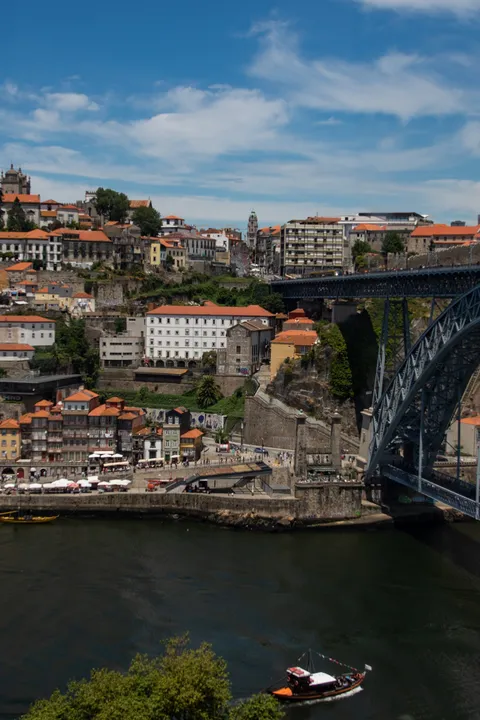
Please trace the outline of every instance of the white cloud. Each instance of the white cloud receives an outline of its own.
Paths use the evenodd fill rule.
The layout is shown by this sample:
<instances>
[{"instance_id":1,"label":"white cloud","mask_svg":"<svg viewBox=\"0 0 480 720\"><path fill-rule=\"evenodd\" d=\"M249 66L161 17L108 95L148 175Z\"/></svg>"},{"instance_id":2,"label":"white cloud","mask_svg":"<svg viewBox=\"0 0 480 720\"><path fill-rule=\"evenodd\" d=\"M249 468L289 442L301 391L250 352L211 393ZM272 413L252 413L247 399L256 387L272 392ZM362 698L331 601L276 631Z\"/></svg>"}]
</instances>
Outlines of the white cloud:
<instances>
[{"instance_id":1,"label":"white cloud","mask_svg":"<svg viewBox=\"0 0 480 720\"><path fill-rule=\"evenodd\" d=\"M393 115L405 120L421 116L441 116L470 111L475 100L477 109L480 105L478 96L454 86L431 70L430 61L417 55L392 51L368 63L354 63L338 59L324 58L313 60L304 59L298 49L295 33L283 23L270 22L265 28L259 28L263 33L261 49L250 68L251 75L274 83L284 88L291 103L300 106L329 111L369 114Z\"/></svg>"},{"instance_id":2,"label":"white cloud","mask_svg":"<svg viewBox=\"0 0 480 720\"><path fill-rule=\"evenodd\" d=\"M446 13L467 16L480 12L480 0L356 0L364 6L368 8L399 11L404 11L428 13Z\"/></svg>"},{"instance_id":3,"label":"white cloud","mask_svg":"<svg viewBox=\"0 0 480 720\"><path fill-rule=\"evenodd\" d=\"M69 92L67 93L47 93L45 96L45 101L48 106L58 111L71 112L77 112L83 110L98 110L98 105L94 102L86 95L82 93L77 93Z\"/></svg>"},{"instance_id":4,"label":"white cloud","mask_svg":"<svg viewBox=\"0 0 480 720\"><path fill-rule=\"evenodd\" d=\"M268 100L260 91L240 89L199 91L192 88L178 88L166 94L163 103L172 110L133 123L129 129L130 142L136 142L144 154L154 157L174 159L177 163L188 162L196 156L215 158L225 154L257 149L265 149L275 141L278 146L277 133L288 121L287 104L281 99Z\"/></svg>"}]
</instances>

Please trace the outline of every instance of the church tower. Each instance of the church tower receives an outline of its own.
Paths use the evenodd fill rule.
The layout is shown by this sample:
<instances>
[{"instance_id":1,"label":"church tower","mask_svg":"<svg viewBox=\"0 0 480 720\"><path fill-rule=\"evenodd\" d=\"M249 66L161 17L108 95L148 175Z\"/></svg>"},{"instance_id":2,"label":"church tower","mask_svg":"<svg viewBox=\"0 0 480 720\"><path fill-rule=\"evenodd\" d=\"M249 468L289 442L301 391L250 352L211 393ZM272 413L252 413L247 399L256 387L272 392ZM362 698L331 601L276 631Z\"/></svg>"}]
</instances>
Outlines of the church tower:
<instances>
[{"instance_id":1,"label":"church tower","mask_svg":"<svg viewBox=\"0 0 480 720\"><path fill-rule=\"evenodd\" d=\"M31 192L31 179L22 173L21 167L17 171L14 168L12 163L10 169L5 173L2 172L0 178L0 184L3 194L25 194L29 195Z\"/></svg>"},{"instance_id":2,"label":"church tower","mask_svg":"<svg viewBox=\"0 0 480 720\"><path fill-rule=\"evenodd\" d=\"M256 247L258 227L258 221L256 213L252 210L248 221L247 238L247 244L250 249L254 249Z\"/></svg>"}]
</instances>

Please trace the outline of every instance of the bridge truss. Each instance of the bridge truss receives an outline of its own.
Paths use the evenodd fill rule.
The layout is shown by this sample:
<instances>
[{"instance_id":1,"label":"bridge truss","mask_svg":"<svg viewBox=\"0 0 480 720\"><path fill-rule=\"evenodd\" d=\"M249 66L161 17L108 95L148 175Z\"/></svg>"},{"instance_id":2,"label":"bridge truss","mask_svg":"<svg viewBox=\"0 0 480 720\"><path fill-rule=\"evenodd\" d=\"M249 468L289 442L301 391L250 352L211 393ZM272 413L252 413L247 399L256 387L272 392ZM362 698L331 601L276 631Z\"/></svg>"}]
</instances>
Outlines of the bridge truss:
<instances>
[{"instance_id":1,"label":"bridge truss","mask_svg":"<svg viewBox=\"0 0 480 720\"><path fill-rule=\"evenodd\" d=\"M475 487L460 481L459 463L456 478L435 472L433 466L449 425L456 412L458 421L461 417L461 400L470 379L480 363L480 285L451 303L428 328L415 345L411 348L407 331L408 324L408 311L404 304L401 310L403 337L403 360L390 381L387 372L389 321L392 314L391 301L386 301L383 330L379 349L373 406L373 432L366 477L379 473L429 496L442 501L478 519L479 515L478 492ZM460 452L458 447L458 464Z\"/></svg>"}]
</instances>

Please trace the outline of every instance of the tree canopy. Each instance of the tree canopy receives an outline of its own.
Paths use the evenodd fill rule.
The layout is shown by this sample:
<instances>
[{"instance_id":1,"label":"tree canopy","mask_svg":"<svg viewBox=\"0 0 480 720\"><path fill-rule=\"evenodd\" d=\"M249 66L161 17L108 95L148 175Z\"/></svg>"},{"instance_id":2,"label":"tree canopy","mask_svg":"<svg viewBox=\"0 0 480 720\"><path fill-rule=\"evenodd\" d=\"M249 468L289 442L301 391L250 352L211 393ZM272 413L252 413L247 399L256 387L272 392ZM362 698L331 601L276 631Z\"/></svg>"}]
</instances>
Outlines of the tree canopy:
<instances>
[{"instance_id":1,"label":"tree canopy","mask_svg":"<svg viewBox=\"0 0 480 720\"><path fill-rule=\"evenodd\" d=\"M8 213L7 226L7 230L13 232L25 232L34 229L34 224L27 219L25 212L19 201L18 197L16 197Z\"/></svg>"},{"instance_id":2,"label":"tree canopy","mask_svg":"<svg viewBox=\"0 0 480 720\"><path fill-rule=\"evenodd\" d=\"M276 700L269 695L258 695L232 706L231 686L225 661L214 653L210 645L204 643L197 649L190 648L185 637L169 641L162 656L155 658L139 655L135 657L126 673L105 669L93 670L89 679L70 683L65 693L56 690L49 699L36 701L25 716L24 720L113 720L224 720L281 720L285 715Z\"/></svg>"},{"instance_id":3,"label":"tree canopy","mask_svg":"<svg viewBox=\"0 0 480 720\"><path fill-rule=\"evenodd\" d=\"M56 336L55 343L51 348L37 349L31 364L32 368L37 369L44 373L72 372L81 374L86 385L94 388L99 370L99 355L97 350L90 345L85 333L85 320L72 318L68 322L63 317L56 321Z\"/></svg>"},{"instance_id":4,"label":"tree canopy","mask_svg":"<svg viewBox=\"0 0 480 720\"><path fill-rule=\"evenodd\" d=\"M197 401L202 407L207 408L213 405L222 398L222 394L218 385L216 384L214 376L210 375L205 375L200 380L196 388Z\"/></svg>"},{"instance_id":5,"label":"tree canopy","mask_svg":"<svg viewBox=\"0 0 480 720\"><path fill-rule=\"evenodd\" d=\"M382 244L382 251L383 255L403 253L405 249L405 245L404 241L402 237L398 232L392 231L388 231L386 234Z\"/></svg>"},{"instance_id":6,"label":"tree canopy","mask_svg":"<svg viewBox=\"0 0 480 720\"><path fill-rule=\"evenodd\" d=\"M106 189L99 187L96 192L95 206L98 213L109 220L122 223L126 220L130 206L128 196L111 189Z\"/></svg>"},{"instance_id":7,"label":"tree canopy","mask_svg":"<svg viewBox=\"0 0 480 720\"><path fill-rule=\"evenodd\" d=\"M369 243L365 241L361 240L357 240L352 247L352 257L354 261L360 256L364 256L366 254L371 252L371 247Z\"/></svg>"},{"instance_id":8,"label":"tree canopy","mask_svg":"<svg viewBox=\"0 0 480 720\"><path fill-rule=\"evenodd\" d=\"M143 206L135 209L132 216L132 222L139 227L142 235L152 237L157 237L161 229L162 225L161 216L155 208L151 207L143 207Z\"/></svg>"}]
</instances>

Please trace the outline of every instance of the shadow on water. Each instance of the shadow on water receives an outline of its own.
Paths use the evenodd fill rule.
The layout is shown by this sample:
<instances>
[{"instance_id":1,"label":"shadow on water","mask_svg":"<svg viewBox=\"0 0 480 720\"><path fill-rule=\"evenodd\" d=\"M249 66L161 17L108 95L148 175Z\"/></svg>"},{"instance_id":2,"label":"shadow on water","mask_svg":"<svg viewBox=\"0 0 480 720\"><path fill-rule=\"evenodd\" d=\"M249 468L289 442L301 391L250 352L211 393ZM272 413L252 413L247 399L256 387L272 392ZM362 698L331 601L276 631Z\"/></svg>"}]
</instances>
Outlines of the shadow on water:
<instances>
[{"instance_id":1,"label":"shadow on water","mask_svg":"<svg viewBox=\"0 0 480 720\"><path fill-rule=\"evenodd\" d=\"M456 567L461 568L476 578L480 580L480 523L468 522L434 525L412 525L403 527L399 530L418 542L432 550L443 558L451 561Z\"/></svg>"}]
</instances>

